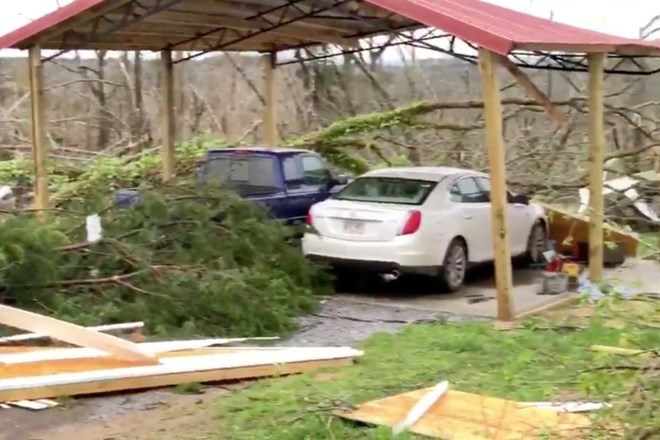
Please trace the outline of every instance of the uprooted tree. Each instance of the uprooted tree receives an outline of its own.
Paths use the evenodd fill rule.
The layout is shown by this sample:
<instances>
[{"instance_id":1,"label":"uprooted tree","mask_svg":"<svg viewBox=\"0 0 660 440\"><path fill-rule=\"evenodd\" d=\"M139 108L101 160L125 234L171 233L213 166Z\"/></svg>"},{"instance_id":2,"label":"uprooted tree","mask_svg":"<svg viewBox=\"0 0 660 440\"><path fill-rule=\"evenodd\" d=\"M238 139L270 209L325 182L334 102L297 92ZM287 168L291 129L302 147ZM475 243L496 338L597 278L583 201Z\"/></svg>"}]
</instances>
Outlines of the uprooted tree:
<instances>
[{"instance_id":1,"label":"uprooted tree","mask_svg":"<svg viewBox=\"0 0 660 440\"><path fill-rule=\"evenodd\" d=\"M113 323L131 320L144 320L153 334L181 333L191 335L268 335L284 333L293 329L295 316L314 309L317 294L324 293L328 283L323 273L307 263L294 246L288 244L290 231L266 215L262 210L230 193L180 182L174 182L143 193L137 206L121 211L111 205L101 209L107 198L88 193L84 201L68 203L66 210L53 213L48 222L42 222L31 214L6 214L0 223L0 300L83 324ZM99 212L102 219L103 238L97 243L87 243L84 213Z\"/></svg>"}]
</instances>

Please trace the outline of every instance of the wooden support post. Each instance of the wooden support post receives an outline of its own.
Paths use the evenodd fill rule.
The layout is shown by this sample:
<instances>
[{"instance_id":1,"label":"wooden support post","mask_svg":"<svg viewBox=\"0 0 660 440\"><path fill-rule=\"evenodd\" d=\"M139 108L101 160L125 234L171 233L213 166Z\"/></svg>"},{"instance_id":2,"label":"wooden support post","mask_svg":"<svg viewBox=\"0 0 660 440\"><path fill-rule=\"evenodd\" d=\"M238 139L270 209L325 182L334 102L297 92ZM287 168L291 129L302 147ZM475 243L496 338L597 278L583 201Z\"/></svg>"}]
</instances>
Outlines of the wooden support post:
<instances>
[{"instance_id":1,"label":"wooden support post","mask_svg":"<svg viewBox=\"0 0 660 440\"><path fill-rule=\"evenodd\" d=\"M32 46L29 50L29 80L31 100L32 142L33 173L34 175L34 208L38 211L40 216L45 217L49 206L49 196L47 162L46 131L45 104L45 96L43 78L43 66L41 58L41 51L39 46Z\"/></svg>"},{"instance_id":2,"label":"wooden support post","mask_svg":"<svg viewBox=\"0 0 660 440\"><path fill-rule=\"evenodd\" d=\"M479 51L479 64L483 85L485 124L485 138L489 160L491 183L491 215L497 294L497 318L501 321L511 321L515 318L512 299L513 284L512 279L511 253L508 236L508 227L505 158L505 152L503 143L502 110L499 89L499 82L496 70L496 55L482 47Z\"/></svg>"},{"instance_id":3,"label":"wooden support post","mask_svg":"<svg viewBox=\"0 0 660 440\"><path fill-rule=\"evenodd\" d=\"M275 86L276 64L276 52L272 52L262 58L264 83L264 97L265 101L262 125L263 129L263 137L265 145L272 148L276 147L278 142L276 111L276 91Z\"/></svg>"},{"instance_id":4,"label":"wooden support post","mask_svg":"<svg viewBox=\"0 0 660 440\"><path fill-rule=\"evenodd\" d=\"M162 97L162 110L161 127L162 133L161 137L162 172L163 181L169 181L174 177L175 169L174 145L175 141L175 132L174 109L175 104L174 87L174 81L172 57L172 51L165 50L161 52L161 78L160 85Z\"/></svg>"},{"instance_id":5,"label":"wooden support post","mask_svg":"<svg viewBox=\"0 0 660 440\"><path fill-rule=\"evenodd\" d=\"M604 66L606 55L602 53L593 53L588 55L589 81L589 187L590 191L589 204L589 275L592 282L598 283L602 281L603 275L603 228L604 204L603 187L605 135L604 130Z\"/></svg>"}]
</instances>

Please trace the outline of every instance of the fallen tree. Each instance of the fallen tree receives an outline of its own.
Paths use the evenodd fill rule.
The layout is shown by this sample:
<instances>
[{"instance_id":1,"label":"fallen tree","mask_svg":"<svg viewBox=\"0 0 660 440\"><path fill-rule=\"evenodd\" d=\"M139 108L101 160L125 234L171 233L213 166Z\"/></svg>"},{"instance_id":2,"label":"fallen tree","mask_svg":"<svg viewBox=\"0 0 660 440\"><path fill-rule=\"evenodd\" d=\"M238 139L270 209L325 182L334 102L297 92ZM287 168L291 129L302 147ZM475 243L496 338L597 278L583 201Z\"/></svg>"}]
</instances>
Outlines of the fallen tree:
<instances>
[{"instance_id":1,"label":"fallen tree","mask_svg":"<svg viewBox=\"0 0 660 440\"><path fill-rule=\"evenodd\" d=\"M84 325L144 320L151 334L223 335L250 336L280 334L294 329L296 316L314 308L317 294L326 292L328 284L324 274L306 262L297 249L287 243L291 231L268 217L264 211L230 193L179 182L169 185L144 191L139 204L126 210L116 210L104 195L86 198L69 204L66 211L57 211L45 223L26 213L7 216L0 224L0 299L25 308L49 314ZM85 214L100 212L103 228L103 238L94 244L86 241Z\"/></svg>"}]
</instances>

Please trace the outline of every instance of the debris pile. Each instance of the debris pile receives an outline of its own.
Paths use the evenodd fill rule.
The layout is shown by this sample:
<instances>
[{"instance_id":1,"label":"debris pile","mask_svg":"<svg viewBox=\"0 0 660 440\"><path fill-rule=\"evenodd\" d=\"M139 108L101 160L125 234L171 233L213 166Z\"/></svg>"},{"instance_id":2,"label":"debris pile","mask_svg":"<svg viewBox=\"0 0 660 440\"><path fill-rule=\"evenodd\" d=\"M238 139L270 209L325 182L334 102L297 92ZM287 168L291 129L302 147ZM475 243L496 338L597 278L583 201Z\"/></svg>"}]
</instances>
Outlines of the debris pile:
<instances>
[{"instance_id":1,"label":"debris pile","mask_svg":"<svg viewBox=\"0 0 660 440\"><path fill-rule=\"evenodd\" d=\"M349 365L363 353L348 347L310 347L306 348L286 347L230 346L251 340L244 338L224 338L136 343L66 322L1 305L0 322L24 329L40 328L41 332L65 342L76 342L82 347L49 347L26 345L0 347L0 403L37 409L48 407L48 402L39 399L51 399L66 396L77 396L112 392L141 390L182 384L230 381L295 374L322 368ZM40 335L25 335L23 341L31 341Z\"/></svg>"}]
</instances>

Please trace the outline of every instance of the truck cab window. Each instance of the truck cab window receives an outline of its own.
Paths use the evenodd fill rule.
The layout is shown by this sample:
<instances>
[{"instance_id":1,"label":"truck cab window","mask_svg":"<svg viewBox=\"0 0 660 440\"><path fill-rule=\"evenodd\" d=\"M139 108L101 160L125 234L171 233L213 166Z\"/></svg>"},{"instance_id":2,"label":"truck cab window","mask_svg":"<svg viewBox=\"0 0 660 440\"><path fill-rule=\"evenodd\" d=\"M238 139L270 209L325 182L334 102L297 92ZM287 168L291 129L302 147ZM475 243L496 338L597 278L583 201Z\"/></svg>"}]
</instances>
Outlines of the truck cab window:
<instances>
[{"instance_id":1,"label":"truck cab window","mask_svg":"<svg viewBox=\"0 0 660 440\"><path fill-rule=\"evenodd\" d=\"M299 162L298 158L294 156L284 158L282 162L283 172L285 183L287 189L295 189L300 188L304 181L304 175Z\"/></svg>"},{"instance_id":2,"label":"truck cab window","mask_svg":"<svg viewBox=\"0 0 660 440\"><path fill-rule=\"evenodd\" d=\"M308 155L304 155L301 159L304 176L304 184L309 185L320 186L329 184L329 172L324 162L319 157Z\"/></svg>"}]
</instances>

